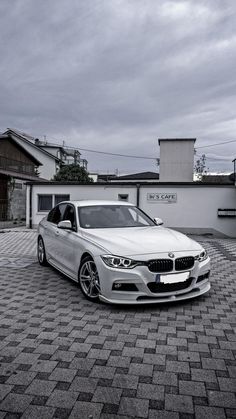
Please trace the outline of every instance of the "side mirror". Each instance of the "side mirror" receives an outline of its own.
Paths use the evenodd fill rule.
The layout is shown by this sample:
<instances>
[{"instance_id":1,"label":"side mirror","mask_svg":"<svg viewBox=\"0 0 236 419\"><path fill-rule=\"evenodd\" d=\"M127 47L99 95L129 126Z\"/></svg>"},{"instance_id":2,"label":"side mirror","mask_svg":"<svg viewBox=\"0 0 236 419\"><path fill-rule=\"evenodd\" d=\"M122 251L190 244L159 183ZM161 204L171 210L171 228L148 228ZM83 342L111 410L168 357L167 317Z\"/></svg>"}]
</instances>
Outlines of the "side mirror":
<instances>
[{"instance_id":1,"label":"side mirror","mask_svg":"<svg viewBox=\"0 0 236 419\"><path fill-rule=\"evenodd\" d=\"M57 226L58 228L63 229L72 230L72 224L70 220L63 220L62 222L61 220Z\"/></svg>"},{"instance_id":2,"label":"side mirror","mask_svg":"<svg viewBox=\"0 0 236 419\"><path fill-rule=\"evenodd\" d=\"M160 218L154 218L154 220L155 224L159 226L164 224L162 219Z\"/></svg>"}]
</instances>

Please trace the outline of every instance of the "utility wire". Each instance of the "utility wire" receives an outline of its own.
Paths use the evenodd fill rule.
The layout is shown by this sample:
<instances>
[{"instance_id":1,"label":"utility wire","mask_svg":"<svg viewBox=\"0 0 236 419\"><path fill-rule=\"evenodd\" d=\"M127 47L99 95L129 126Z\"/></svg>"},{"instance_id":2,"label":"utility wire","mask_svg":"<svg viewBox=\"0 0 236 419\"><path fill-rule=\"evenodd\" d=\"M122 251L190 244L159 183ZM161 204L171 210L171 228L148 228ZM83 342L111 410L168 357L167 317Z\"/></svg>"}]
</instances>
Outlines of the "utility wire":
<instances>
[{"instance_id":1,"label":"utility wire","mask_svg":"<svg viewBox=\"0 0 236 419\"><path fill-rule=\"evenodd\" d=\"M124 154L114 153L101 151L89 149L87 149L79 147L78 150L80 150L88 152L101 154L105 155L118 156L116 157L134 158L138 159L155 160L155 162L158 157L159 159L159 156L155 157L157 158L146 156L128 155ZM195 149L210 147L225 144L236 142L236 140L231 140L229 141L221 142L203 146L195 147ZM70 148L75 149L75 147L69 146L65 146L65 148ZM52 137L50 138L60 141L59 139Z\"/></svg>"},{"instance_id":2,"label":"utility wire","mask_svg":"<svg viewBox=\"0 0 236 419\"><path fill-rule=\"evenodd\" d=\"M231 140L229 141L221 142L219 143L211 144L203 146L195 147L196 149L203 148L212 147L214 146L226 144L236 142L236 140Z\"/></svg>"}]
</instances>

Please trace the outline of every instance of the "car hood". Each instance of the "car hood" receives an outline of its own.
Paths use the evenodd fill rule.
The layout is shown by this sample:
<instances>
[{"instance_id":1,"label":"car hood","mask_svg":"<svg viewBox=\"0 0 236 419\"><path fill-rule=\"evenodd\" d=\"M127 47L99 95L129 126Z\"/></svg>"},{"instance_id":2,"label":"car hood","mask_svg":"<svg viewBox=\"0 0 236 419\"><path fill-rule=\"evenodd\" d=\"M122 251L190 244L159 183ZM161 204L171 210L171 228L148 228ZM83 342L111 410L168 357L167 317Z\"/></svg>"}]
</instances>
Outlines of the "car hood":
<instances>
[{"instance_id":1,"label":"car hood","mask_svg":"<svg viewBox=\"0 0 236 419\"><path fill-rule=\"evenodd\" d=\"M108 253L121 256L135 256L147 254L173 252L200 251L202 248L199 244L181 233L174 230L157 226L148 227L105 229L95 229L83 231L83 236L88 240L107 250Z\"/></svg>"}]
</instances>

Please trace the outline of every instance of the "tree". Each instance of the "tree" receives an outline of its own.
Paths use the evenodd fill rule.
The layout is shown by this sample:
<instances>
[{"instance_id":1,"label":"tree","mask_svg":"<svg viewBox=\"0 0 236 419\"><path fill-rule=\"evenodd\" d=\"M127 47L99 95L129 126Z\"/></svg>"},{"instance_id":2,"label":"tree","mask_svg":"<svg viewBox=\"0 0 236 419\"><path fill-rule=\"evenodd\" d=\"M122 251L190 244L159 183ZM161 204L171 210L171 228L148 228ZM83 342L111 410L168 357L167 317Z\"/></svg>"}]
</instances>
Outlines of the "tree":
<instances>
[{"instance_id":1,"label":"tree","mask_svg":"<svg viewBox=\"0 0 236 419\"><path fill-rule=\"evenodd\" d=\"M58 181L77 181L81 183L90 183L94 180L90 178L88 173L85 168L78 166L80 165L73 164L69 164L71 165L67 165L61 166L61 167L57 174L55 175L54 176L53 180Z\"/></svg>"},{"instance_id":2,"label":"tree","mask_svg":"<svg viewBox=\"0 0 236 419\"><path fill-rule=\"evenodd\" d=\"M196 162L194 167L194 171L198 180L201 181L204 174L205 175L206 175L208 170L209 170L206 166L206 155L204 154L202 154Z\"/></svg>"}]
</instances>

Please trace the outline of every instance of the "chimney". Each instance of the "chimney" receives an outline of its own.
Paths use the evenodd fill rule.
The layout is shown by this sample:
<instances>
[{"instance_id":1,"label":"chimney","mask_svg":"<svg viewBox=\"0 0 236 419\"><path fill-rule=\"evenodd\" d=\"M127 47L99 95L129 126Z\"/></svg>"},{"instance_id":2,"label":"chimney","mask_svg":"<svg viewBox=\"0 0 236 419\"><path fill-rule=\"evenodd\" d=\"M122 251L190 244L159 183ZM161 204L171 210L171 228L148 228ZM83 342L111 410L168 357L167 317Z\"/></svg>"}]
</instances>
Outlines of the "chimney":
<instances>
[{"instance_id":1,"label":"chimney","mask_svg":"<svg viewBox=\"0 0 236 419\"><path fill-rule=\"evenodd\" d=\"M160 182L193 182L194 158L194 144L196 140L195 138L167 138L165 139L159 139L158 141L160 148Z\"/></svg>"}]
</instances>

